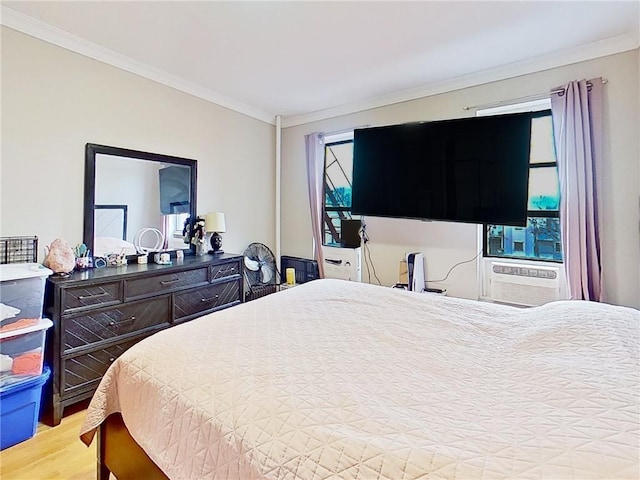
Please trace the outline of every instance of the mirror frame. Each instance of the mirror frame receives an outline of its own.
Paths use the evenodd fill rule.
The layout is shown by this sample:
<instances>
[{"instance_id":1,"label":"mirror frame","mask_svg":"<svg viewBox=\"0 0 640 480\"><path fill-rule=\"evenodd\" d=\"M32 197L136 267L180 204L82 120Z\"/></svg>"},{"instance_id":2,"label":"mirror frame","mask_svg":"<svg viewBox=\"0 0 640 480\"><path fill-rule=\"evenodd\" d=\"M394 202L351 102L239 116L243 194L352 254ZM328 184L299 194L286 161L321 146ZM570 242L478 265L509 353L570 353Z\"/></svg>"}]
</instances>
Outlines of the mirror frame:
<instances>
[{"instance_id":1,"label":"mirror frame","mask_svg":"<svg viewBox=\"0 0 640 480\"><path fill-rule=\"evenodd\" d=\"M185 158L103 145L87 143L85 147L85 175L83 241L92 252L94 251L95 211L95 191L96 181L95 177L96 167L96 154L102 154L170 164L186 166L190 167L190 217L193 221L197 216L196 193L197 183L197 161ZM185 254L194 255L194 246L190 244L188 248L184 248Z\"/></svg>"}]
</instances>

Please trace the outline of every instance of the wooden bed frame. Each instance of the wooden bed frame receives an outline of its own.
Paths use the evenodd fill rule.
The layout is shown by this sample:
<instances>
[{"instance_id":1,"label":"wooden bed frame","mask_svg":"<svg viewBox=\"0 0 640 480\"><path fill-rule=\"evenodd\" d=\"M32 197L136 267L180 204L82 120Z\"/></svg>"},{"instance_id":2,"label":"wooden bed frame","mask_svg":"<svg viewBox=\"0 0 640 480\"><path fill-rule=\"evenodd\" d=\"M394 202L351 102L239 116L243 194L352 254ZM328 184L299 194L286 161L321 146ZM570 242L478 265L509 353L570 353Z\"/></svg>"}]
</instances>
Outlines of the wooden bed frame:
<instances>
[{"instance_id":1,"label":"wooden bed frame","mask_svg":"<svg viewBox=\"0 0 640 480\"><path fill-rule=\"evenodd\" d=\"M116 413L110 415L99 428L97 451L97 480L109 480L111 472L119 480L170 480L134 440L128 431L120 414Z\"/></svg>"}]
</instances>

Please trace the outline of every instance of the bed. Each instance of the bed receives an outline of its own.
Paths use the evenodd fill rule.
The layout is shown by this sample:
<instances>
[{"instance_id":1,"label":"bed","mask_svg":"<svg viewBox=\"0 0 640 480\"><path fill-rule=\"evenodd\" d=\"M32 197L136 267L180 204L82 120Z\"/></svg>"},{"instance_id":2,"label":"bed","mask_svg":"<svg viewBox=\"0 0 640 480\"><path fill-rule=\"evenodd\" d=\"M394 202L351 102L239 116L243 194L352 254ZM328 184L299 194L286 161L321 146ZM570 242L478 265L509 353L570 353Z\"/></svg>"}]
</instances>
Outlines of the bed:
<instances>
[{"instance_id":1,"label":"bed","mask_svg":"<svg viewBox=\"0 0 640 480\"><path fill-rule=\"evenodd\" d=\"M313 281L162 331L138 343L117 359L107 372L91 402L80 435L87 445L99 433L100 473L105 479L110 469L118 478L225 479L305 479L336 478L373 479L554 479L639 478L640 313L634 309L588 302L562 301L526 309L337 280Z\"/></svg>"}]
</instances>

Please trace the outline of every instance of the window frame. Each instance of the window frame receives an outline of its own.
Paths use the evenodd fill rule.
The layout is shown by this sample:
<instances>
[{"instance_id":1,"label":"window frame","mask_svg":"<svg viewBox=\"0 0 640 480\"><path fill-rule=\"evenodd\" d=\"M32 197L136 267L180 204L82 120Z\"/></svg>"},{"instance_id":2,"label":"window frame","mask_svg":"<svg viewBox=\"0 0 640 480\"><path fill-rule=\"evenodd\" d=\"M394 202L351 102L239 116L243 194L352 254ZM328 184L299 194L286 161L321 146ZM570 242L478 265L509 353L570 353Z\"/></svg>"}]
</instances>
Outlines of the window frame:
<instances>
[{"instance_id":1,"label":"window frame","mask_svg":"<svg viewBox=\"0 0 640 480\"><path fill-rule=\"evenodd\" d=\"M498 225L485 223L482 226L482 257L486 258L516 260L539 262L547 262L557 264L562 264L564 260L564 252L561 251L562 259L528 257L513 255L497 255L489 254L488 229L488 225ZM508 227L528 229L529 221L530 218L560 218L559 206L557 210L527 210L527 224L522 227L518 227L503 225ZM530 175L532 169L553 167L558 168L557 156L555 162L543 162L533 163L529 162L529 169L528 174ZM532 118L550 117L553 122L551 108L540 109L533 112ZM522 111L520 105L514 105L512 110L507 106L501 108L500 114L507 114ZM529 203L529 191L527 201Z\"/></svg>"},{"instance_id":2,"label":"window frame","mask_svg":"<svg viewBox=\"0 0 640 480\"><path fill-rule=\"evenodd\" d=\"M338 241L333 243L326 243L327 232L326 223L327 212L337 212L339 216L342 214L347 213L346 219L354 219L351 213L352 207L336 207L327 205L327 195L324 188L327 184L327 152L330 147L335 145L354 144L353 131L335 135L331 135L325 136L324 147L325 150L323 170L323 194L322 215L323 219L322 224L322 246L341 246L342 233L339 225L336 229L338 236ZM346 178L351 186L352 183L352 176L353 172L351 172L351 178ZM333 236L330 231L328 233ZM346 177L346 172L343 171ZM336 159L333 161L339 161Z\"/></svg>"}]
</instances>

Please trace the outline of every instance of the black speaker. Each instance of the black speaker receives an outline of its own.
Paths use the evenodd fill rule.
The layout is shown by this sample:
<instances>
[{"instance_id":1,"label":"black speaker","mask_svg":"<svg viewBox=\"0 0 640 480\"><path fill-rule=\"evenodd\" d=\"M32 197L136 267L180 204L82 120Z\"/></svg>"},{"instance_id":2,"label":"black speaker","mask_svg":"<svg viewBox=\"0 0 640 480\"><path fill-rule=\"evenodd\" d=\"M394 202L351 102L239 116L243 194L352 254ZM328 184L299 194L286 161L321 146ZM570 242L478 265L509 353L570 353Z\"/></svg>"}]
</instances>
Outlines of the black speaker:
<instances>
[{"instance_id":1,"label":"black speaker","mask_svg":"<svg viewBox=\"0 0 640 480\"><path fill-rule=\"evenodd\" d=\"M361 246L361 239L360 235L361 225L361 220L357 219L341 219L341 247L356 248Z\"/></svg>"}]
</instances>

